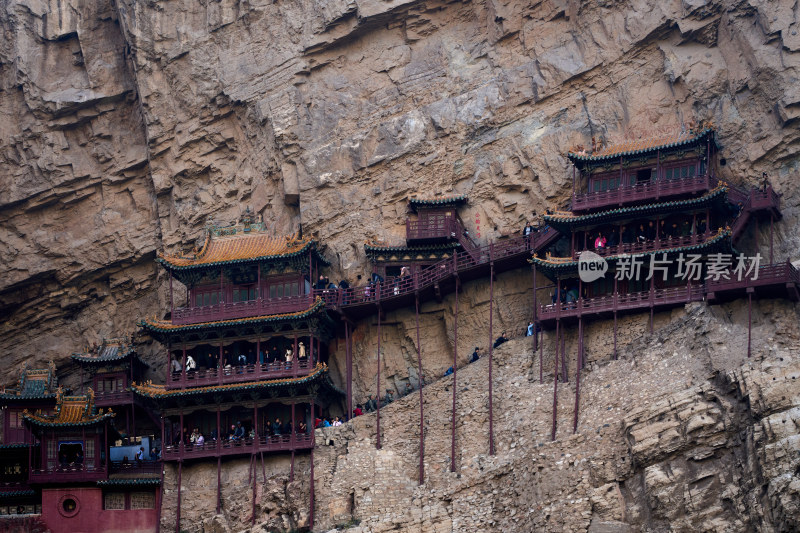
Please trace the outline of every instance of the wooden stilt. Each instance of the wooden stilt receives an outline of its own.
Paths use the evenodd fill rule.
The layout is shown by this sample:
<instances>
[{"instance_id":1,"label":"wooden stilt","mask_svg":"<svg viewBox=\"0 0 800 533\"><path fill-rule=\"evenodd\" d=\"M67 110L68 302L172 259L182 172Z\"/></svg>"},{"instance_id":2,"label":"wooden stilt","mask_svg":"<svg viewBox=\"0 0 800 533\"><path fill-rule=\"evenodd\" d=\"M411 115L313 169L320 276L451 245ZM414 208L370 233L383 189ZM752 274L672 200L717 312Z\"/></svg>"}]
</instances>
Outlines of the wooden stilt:
<instances>
[{"instance_id":1,"label":"wooden stilt","mask_svg":"<svg viewBox=\"0 0 800 533\"><path fill-rule=\"evenodd\" d=\"M578 416L580 393L580 378L583 361L582 362L583 342L583 326L582 317L579 317L578 330L578 348L576 370L576 377L575 400L573 424L573 434L577 431Z\"/></svg>"},{"instance_id":2,"label":"wooden stilt","mask_svg":"<svg viewBox=\"0 0 800 533\"><path fill-rule=\"evenodd\" d=\"M314 467L314 449L312 446L310 457L311 464L310 469L310 498L309 521L309 527L313 532L314 520L315 492Z\"/></svg>"},{"instance_id":3,"label":"wooden stilt","mask_svg":"<svg viewBox=\"0 0 800 533\"><path fill-rule=\"evenodd\" d=\"M748 291L748 336L747 357L750 358L751 356L751 351L752 329L752 292Z\"/></svg>"},{"instance_id":4,"label":"wooden stilt","mask_svg":"<svg viewBox=\"0 0 800 533\"><path fill-rule=\"evenodd\" d=\"M255 453L251 454L252 470L253 477L252 482L252 520L251 522L254 526L256 519L256 503L257 489L256 476L257 478L256 469L257 464Z\"/></svg>"},{"instance_id":5,"label":"wooden stilt","mask_svg":"<svg viewBox=\"0 0 800 533\"><path fill-rule=\"evenodd\" d=\"M217 458L217 494L216 513L220 515L221 509L221 456L220 456L222 436L221 435L221 425L220 421L221 415L221 407L218 403L217 408L217 438L216 445L218 457Z\"/></svg>"},{"instance_id":6,"label":"wooden stilt","mask_svg":"<svg viewBox=\"0 0 800 533\"><path fill-rule=\"evenodd\" d=\"M176 533L180 533L181 507L181 495L182 473L182 462L183 461L179 460L178 465L177 488L177 499L176 522L175 529Z\"/></svg>"},{"instance_id":7,"label":"wooden stilt","mask_svg":"<svg viewBox=\"0 0 800 533\"><path fill-rule=\"evenodd\" d=\"M539 334L541 335L541 339L539 341L539 380L540 384L543 384L543 355L544 333L543 329Z\"/></svg>"},{"instance_id":8,"label":"wooden stilt","mask_svg":"<svg viewBox=\"0 0 800 533\"><path fill-rule=\"evenodd\" d=\"M353 417L352 392L352 351L350 335L350 326L348 321L345 321L345 334L346 356L346 406L347 410L346 419L348 420Z\"/></svg>"},{"instance_id":9,"label":"wooden stilt","mask_svg":"<svg viewBox=\"0 0 800 533\"><path fill-rule=\"evenodd\" d=\"M451 472L455 472L455 453L456 423L457 384L457 347L458 325L458 315L459 299L458 297L459 281L456 277L455 294L454 336L453 363L452 417L451 428Z\"/></svg>"},{"instance_id":10,"label":"wooden stilt","mask_svg":"<svg viewBox=\"0 0 800 533\"><path fill-rule=\"evenodd\" d=\"M562 329L561 336L561 357L562 377L562 381L566 384L568 381L568 376L566 358L565 344L566 342L566 334L563 327Z\"/></svg>"},{"instance_id":11,"label":"wooden stilt","mask_svg":"<svg viewBox=\"0 0 800 533\"><path fill-rule=\"evenodd\" d=\"M377 391L376 404L376 448L381 449L380 415L381 397L380 392L381 392L380 388L381 384L380 380L381 354L381 311L380 306L378 306L377 327L377 334L378 338L377 345L377 360L376 387ZM380 291L380 285L376 283L376 291Z\"/></svg>"},{"instance_id":12,"label":"wooden stilt","mask_svg":"<svg viewBox=\"0 0 800 533\"><path fill-rule=\"evenodd\" d=\"M489 380L488 389L489 411L489 455L495 455L493 427L493 341L493 290L494 266L493 261L490 264L490 306L489 329L489 367L488 372Z\"/></svg>"},{"instance_id":13,"label":"wooden stilt","mask_svg":"<svg viewBox=\"0 0 800 533\"><path fill-rule=\"evenodd\" d=\"M418 364L418 377L420 417L420 422L419 461L419 478L418 482L421 486L424 482L424 411L423 402L424 398L423 393L424 380L421 359L421 351L419 321L419 295L417 291L415 295L415 313L416 333Z\"/></svg>"},{"instance_id":14,"label":"wooden stilt","mask_svg":"<svg viewBox=\"0 0 800 533\"><path fill-rule=\"evenodd\" d=\"M560 320L556 319L556 327L555 352L554 363L554 385L553 408L552 426L551 435L551 440L555 440L557 428L557 397L559 373L558 365L559 355L559 347L560 341L559 337L560 327Z\"/></svg>"}]
</instances>

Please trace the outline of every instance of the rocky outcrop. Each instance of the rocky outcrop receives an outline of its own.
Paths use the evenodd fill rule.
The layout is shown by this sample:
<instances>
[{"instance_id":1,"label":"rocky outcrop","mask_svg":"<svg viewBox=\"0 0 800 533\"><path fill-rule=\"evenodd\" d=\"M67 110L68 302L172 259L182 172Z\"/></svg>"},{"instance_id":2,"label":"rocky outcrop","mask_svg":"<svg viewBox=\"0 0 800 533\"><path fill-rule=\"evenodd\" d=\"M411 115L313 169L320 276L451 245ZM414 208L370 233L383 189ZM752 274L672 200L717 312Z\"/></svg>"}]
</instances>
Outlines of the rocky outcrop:
<instances>
[{"instance_id":1,"label":"rocky outcrop","mask_svg":"<svg viewBox=\"0 0 800 533\"><path fill-rule=\"evenodd\" d=\"M783 220L776 225L775 256L795 258L798 247L798 65L797 6L787 0L703 0L663 1L481 0L462 2L411 0L244 1L8 0L0 3L0 232L0 313L0 341L8 383L25 362L63 361L86 343L133 331L136 319L167 309L167 282L152 262L156 250L192 247L209 222L228 223L249 205L279 234L302 228L324 242L332 277L354 280L370 271L361 244L366 237L401 242L407 197L454 192L471 198L461 217L481 244L518 230L532 213L563 204L572 189L564 151L593 137L606 143L680 127L691 119L712 121L718 129L726 181L753 182L765 171L782 197ZM386 441L410 444L377 452L369 446L369 416L320 456L322 522L331 525L357 517L366 531L407 525L464 530L587 529L600 532L635 528L784 531L797 528L796 401L791 354L797 347L796 315L781 303L761 302L752 369L742 356L745 312L740 304L656 316L656 337L637 317L620 321L631 356L612 364L608 342L587 343L588 372L577 436L568 436L571 391L562 386L558 442L548 443L551 389L531 382L539 376L523 346L508 347L498 400L498 457L486 457L483 428L486 413L479 362L461 394L459 476L448 474L446 431L446 382L429 388L431 453L426 460L432 486L416 488L411 399L387 409ZM414 314L401 310L384 329L381 388L416 384ZM427 375L438 376L452 357L453 300L423 305L421 334ZM499 315L496 328L518 328L529 319L528 272L501 275L495 294ZM462 362L475 344L485 348L486 288L478 283L464 287L459 320ZM373 386L377 340L368 320L356 327L356 395L360 400ZM269 495L277 510L265 527L290 529L303 523L302 507ZM209 521L205 528L245 527L244 508L212 519L206 509L186 512ZM607 339L608 324L589 324L588 336ZM339 345L330 364L340 383L343 355ZM143 341L138 349L154 361L157 347ZM352 474L348 480L329 472L334 466ZM766 227L758 240L766 257ZM742 244L756 244L752 229Z\"/></svg>"}]
</instances>

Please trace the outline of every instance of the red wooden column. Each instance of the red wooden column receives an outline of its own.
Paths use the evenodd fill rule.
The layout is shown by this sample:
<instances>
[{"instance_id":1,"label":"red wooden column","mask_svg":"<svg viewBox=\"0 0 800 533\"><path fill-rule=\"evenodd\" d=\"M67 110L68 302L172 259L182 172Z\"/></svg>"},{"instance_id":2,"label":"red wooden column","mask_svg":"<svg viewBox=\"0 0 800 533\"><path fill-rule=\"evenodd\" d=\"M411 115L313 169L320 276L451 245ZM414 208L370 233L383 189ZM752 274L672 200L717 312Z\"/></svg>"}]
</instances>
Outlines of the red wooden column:
<instances>
[{"instance_id":1,"label":"red wooden column","mask_svg":"<svg viewBox=\"0 0 800 533\"><path fill-rule=\"evenodd\" d=\"M223 382L224 359L223 350L223 340L224 339L220 338L218 365L217 374L218 372L218 382L221 386Z\"/></svg>"},{"instance_id":2,"label":"red wooden column","mask_svg":"<svg viewBox=\"0 0 800 533\"><path fill-rule=\"evenodd\" d=\"M575 406L574 408L573 433L577 432L578 415L580 392L580 376L583 363L583 324L582 317L579 316L578 331L578 348L576 370Z\"/></svg>"},{"instance_id":3,"label":"red wooden column","mask_svg":"<svg viewBox=\"0 0 800 533\"><path fill-rule=\"evenodd\" d=\"M532 322L534 327L533 330L533 344L532 348L534 357L537 350L538 339L537 330L537 307L538 303L537 298L537 283L536 276L537 272L535 262L532 266L533 290L533 318Z\"/></svg>"},{"instance_id":4,"label":"red wooden column","mask_svg":"<svg viewBox=\"0 0 800 533\"><path fill-rule=\"evenodd\" d=\"M376 448L381 449L380 416L380 404L381 406L380 387L381 384L380 379L381 353L381 309L378 305L377 322L377 333L378 337L377 346L377 372L376 385L377 389L376 406ZM380 291L380 284L376 284L377 290Z\"/></svg>"},{"instance_id":5,"label":"red wooden column","mask_svg":"<svg viewBox=\"0 0 800 533\"><path fill-rule=\"evenodd\" d=\"M171 320L174 324L174 306L173 283L173 277L171 271L170 272L170 282L169 286L170 294L170 305L171 315L170 313ZM187 291L189 290L187 286ZM191 301L190 299L190 303L191 305Z\"/></svg>"},{"instance_id":6,"label":"red wooden column","mask_svg":"<svg viewBox=\"0 0 800 533\"><path fill-rule=\"evenodd\" d=\"M315 437L315 432L314 423L315 417L314 413L315 409L314 404L315 400L313 397L311 401L312 409L311 407L312 418L311 422L312 428L312 445L310 457L310 494L309 523L309 528L313 531L314 519L315 489L314 484L314 459Z\"/></svg>"},{"instance_id":7,"label":"red wooden column","mask_svg":"<svg viewBox=\"0 0 800 533\"><path fill-rule=\"evenodd\" d=\"M416 333L418 364L418 379L420 407L420 431L419 454L419 483L421 486L424 482L424 426L423 389L424 383L421 359L421 349L419 323L419 295L417 290L415 297L415 311Z\"/></svg>"},{"instance_id":8,"label":"red wooden column","mask_svg":"<svg viewBox=\"0 0 800 533\"><path fill-rule=\"evenodd\" d=\"M456 276L455 293L455 305L454 328L453 370L453 383L452 406L451 439L451 472L455 472L455 448L456 428L457 378L457 351L458 321L458 312L459 302L458 298L459 278Z\"/></svg>"},{"instance_id":9,"label":"red wooden column","mask_svg":"<svg viewBox=\"0 0 800 533\"><path fill-rule=\"evenodd\" d=\"M560 332L560 320L556 319L556 327L555 352L554 363L554 387L553 408L553 412L551 436L551 440L555 440L557 427L557 401L558 379L558 372Z\"/></svg>"},{"instance_id":10,"label":"red wooden column","mask_svg":"<svg viewBox=\"0 0 800 533\"><path fill-rule=\"evenodd\" d=\"M352 348L350 334L350 328L349 321L345 318L345 337L346 359L346 398L347 414L346 419L348 420L353 417L352 392Z\"/></svg>"},{"instance_id":11,"label":"red wooden column","mask_svg":"<svg viewBox=\"0 0 800 533\"><path fill-rule=\"evenodd\" d=\"M489 454L495 456L493 428L493 341L493 289L494 267L493 260L490 263L490 306L489 329L489 364L488 377L489 381L488 385L489 413Z\"/></svg>"},{"instance_id":12,"label":"red wooden column","mask_svg":"<svg viewBox=\"0 0 800 533\"><path fill-rule=\"evenodd\" d=\"M613 308L614 321L613 332L613 359L617 361L617 314L618 292L618 281L616 275L614 278L614 292L613 299L614 297Z\"/></svg>"},{"instance_id":13,"label":"red wooden column","mask_svg":"<svg viewBox=\"0 0 800 533\"><path fill-rule=\"evenodd\" d=\"M176 522L175 529L176 533L180 533L181 507L181 495L182 473L182 459L179 459L178 464L177 489L177 501ZM183 446L181 439L181 450Z\"/></svg>"},{"instance_id":14,"label":"red wooden column","mask_svg":"<svg viewBox=\"0 0 800 533\"><path fill-rule=\"evenodd\" d=\"M181 388L186 388L186 346L185 341L182 344L182 357L181 368L182 366L181 373Z\"/></svg>"},{"instance_id":15,"label":"red wooden column","mask_svg":"<svg viewBox=\"0 0 800 533\"><path fill-rule=\"evenodd\" d=\"M217 404L217 415L216 419L217 425L217 437L216 441L217 463L217 494L216 511L218 515L221 511L221 443L222 439L221 430L221 408L220 404Z\"/></svg>"},{"instance_id":16,"label":"red wooden column","mask_svg":"<svg viewBox=\"0 0 800 533\"><path fill-rule=\"evenodd\" d=\"M296 431L295 408L295 403L293 399L291 406L291 419L292 431L290 436L291 452L290 477L290 482L293 482L294 478L294 462L296 442ZM312 426L313 424L313 415L312 417Z\"/></svg>"},{"instance_id":17,"label":"red wooden column","mask_svg":"<svg viewBox=\"0 0 800 533\"><path fill-rule=\"evenodd\" d=\"M753 287L747 288L748 298L748 336L747 357L750 358L751 356L751 348L752 326L752 293Z\"/></svg>"}]
</instances>

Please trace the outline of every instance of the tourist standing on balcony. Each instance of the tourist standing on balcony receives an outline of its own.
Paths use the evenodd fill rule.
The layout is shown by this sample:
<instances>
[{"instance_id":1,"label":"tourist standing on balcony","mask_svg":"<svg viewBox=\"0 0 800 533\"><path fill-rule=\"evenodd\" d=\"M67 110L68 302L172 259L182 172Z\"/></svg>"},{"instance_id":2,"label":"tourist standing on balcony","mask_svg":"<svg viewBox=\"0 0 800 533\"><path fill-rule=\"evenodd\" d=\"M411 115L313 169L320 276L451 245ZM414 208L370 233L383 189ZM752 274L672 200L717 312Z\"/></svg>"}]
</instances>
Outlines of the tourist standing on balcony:
<instances>
[{"instance_id":1,"label":"tourist standing on balcony","mask_svg":"<svg viewBox=\"0 0 800 533\"><path fill-rule=\"evenodd\" d=\"M350 284L346 279L342 279L339 284L339 288L341 289L342 293L342 297L341 301L342 305L347 305L349 302L349 294Z\"/></svg>"},{"instance_id":2,"label":"tourist standing on balcony","mask_svg":"<svg viewBox=\"0 0 800 533\"><path fill-rule=\"evenodd\" d=\"M324 275L320 275L318 281L315 285L315 289L319 290L323 290L327 288L328 286L328 280Z\"/></svg>"},{"instance_id":3,"label":"tourist standing on balcony","mask_svg":"<svg viewBox=\"0 0 800 533\"><path fill-rule=\"evenodd\" d=\"M622 244L632 244L634 240L634 235L632 230L628 226L623 225L621 229L622 229Z\"/></svg>"},{"instance_id":4,"label":"tourist standing on balcony","mask_svg":"<svg viewBox=\"0 0 800 533\"><path fill-rule=\"evenodd\" d=\"M654 224L652 220L650 222L649 220L646 230L646 239L650 241L654 241L656 239L657 233L657 229Z\"/></svg>"},{"instance_id":5,"label":"tourist standing on balcony","mask_svg":"<svg viewBox=\"0 0 800 533\"><path fill-rule=\"evenodd\" d=\"M523 230L523 235L526 243L526 247L529 248L531 247L531 237L534 230L533 226L526 220L525 226Z\"/></svg>"},{"instance_id":6,"label":"tourist standing on balcony","mask_svg":"<svg viewBox=\"0 0 800 533\"><path fill-rule=\"evenodd\" d=\"M181 363L176 359L178 358L173 358L171 362L171 368L173 373L180 373L181 371Z\"/></svg>"},{"instance_id":7,"label":"tourist standing on balcony","mask_svg":"<svg viewBox=\"0 0 800 533\"><path fill-rule=\"evenodd\" d=\"M301 361L306 359L307 358L306 349L304 343L301 341L298 346L298 357Z\"/></svg>"},{"instance_id":8,"label":"tourist standing on balcony","mask_svg":"<svg viewBox=\"0 0 800 533\"><path fill-rule=\"evenodd\" d=\"M234 432L234 440L238 441L244 439L245 435L245 429L242 424L241 421L237 421Z\"/></svg>"},{"instance_id":9,"label":"tourist standing on balcony","mask_svg":"<svg viewBox=\"0 0 800 533\"><path fill-rule=\"evenodd\" d=\"M607 241L606 237L604 236L603 236L602 232L598 232L597 236L595 240L594 245L595 249L600 249L605 248Z\"/></svg>"},{"instance_id":10,"label":"tourist standing on balcony","mask_svg":"<svg viewBox=\"0 0 800 533\"><path fill-rule=\"evenodd\" d=\"M308 430L307 425L304 421L300 421L297 428L297 433L300 434L306 434Z\"/></svg>"},{"instance_id":11,"label":"tourist standing on balcony","mask_svg":"<svg viewBox=\"0 0 800 533\"><path fill-rule=\"evenodd\" d=\"M195 442L195 445L198 446L203 446L205 442L205 440L203 434L198 432L197 438Z\"/></svg>"},{"instance_id":12,"label":"tourist standing on balcony","mask_svg":"<svg viewBox=\"0 0 800 533\"><path fill-rule=\"evenodd\" d=\"M281 435L282 428L282 424L281 423L280 418L276 418L272 425L272 431L273 435Z\"/></svg>"},{"instance_id":13,"label":"tourist standing on balcony","mask_svg":"<svg viewBox=\"0 0 800 533\"><path fill-rule=\"evenodd\" d=\"M610 247L616 247L619 243L619 233L617 229L613 227L611 229L610 235L608 239L607 246Z\"/></svg>"},{"instance_id":14,"label":"tourist standing on balcony","mask_svg":"<svg viewBox=\"0 0 800 533\"><path fill-rule=\"evenodd\" d=\"M197 365L195 361L191 355L187 355L186 364L186 368L187 372L190 372L195 370Z\"/></svg>"}]
</instances>

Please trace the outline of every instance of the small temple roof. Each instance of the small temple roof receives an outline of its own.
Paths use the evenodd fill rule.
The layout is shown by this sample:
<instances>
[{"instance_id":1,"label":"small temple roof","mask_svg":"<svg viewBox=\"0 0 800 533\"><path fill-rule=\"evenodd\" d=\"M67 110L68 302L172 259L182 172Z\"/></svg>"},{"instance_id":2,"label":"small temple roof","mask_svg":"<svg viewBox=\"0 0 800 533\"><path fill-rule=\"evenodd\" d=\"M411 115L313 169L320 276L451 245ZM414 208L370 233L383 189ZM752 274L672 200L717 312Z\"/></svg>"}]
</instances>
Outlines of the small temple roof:
<instances>
[{"instance_id":1,"label":"small temple roof","mask_svg":"<svg viewBox=\"0 0 800 533\"><path fill-rule=\"evenodd\" d=\"M697 197L686 199L669 201L643 205L636 205L601 211L583 215L577 215L567 211L560 211L542 216L545 222L560 230L573 226L597 223L624 218L644 215L656 212L671 212L682 209L703 205L713 200L724 196L728 192L728 187L723 181L718 186L705 194Z\"/></svg>"},{"instance_id":2,"label":"small temple roof","mask_svg":"<svg viewBox=\"0 0 800 533\"><path fill-rule=\"evenodd\" d=\"M604 162L630 156L639 155L654 152L658 150L668 150L687 146L705 140L708 135L713 142L715 130L710 126L706 126L700 129L689 129L666 135L624 141L620 143L610 144L595 152L579 151L568 151L568 159L578 166L582 166L583 163Z\"/></svg>"},{"instance_id":3,"label":"small temple roof","mask_svg":"<svg viewBox=\"0 0 800 533\"><path fill-rule=\"evenodd\" d=\"M194 330L218 326L228 326L255 323L264 323L304 318L314 314L324 309L326 303L321 298L317 297L312 305L308 309L295 312L271 315L267 315L227 320L214 321L179 325L166 320L162 320L154 318L149 318L139 321L138 325L146 330L157 332L176 332Z\"/></svg>"},{"instance_id":4,"label":"small temple roof","mask_svg":"<svg viewBox=\"0 0 800 533\"><path fill-rule=\"evenodd\" d=\"M446 206L458 206L466 204L469 198L465 195L454 195L452 196L442 196L425 199L421 198L409 198L409 207L413 210L420 208Z\"/></svg>"},{"instance_id":5,"label":"small temple roof","mask_svg":"<svg viewBox=\"0 0 800 533\"><path fill-rule=\"evenodd\" d=\"M102 487L121 487L144 486L158 486L162 483L158 477L138 477L134 478L116 478L105 480L100 480L96 482L96 485Z\"/></svg>"},{"instance_id":6,"label":"small temple roof","mask_svg":"<svg viewBox=\"0 0 800 533\"><path fill-rule=\"evenodd\" d=\"M378 252L407 252L411 253L418 252L425 252L445 250L450 250L461 247L460 243L456 241L441 243L412 246L400 245L391 245L380 242L370 241L365 241L364 248L368 253L373 251Z\"/></svg>"},{"instance_id":7,"label":"small temple roof","mask_svg":"<svg viewBox=\"0 0 800 533\"><path fill-rule=\"evenodd\" d=\"M54 415L44 415L40 413L31 413L27 410L23 411L23 418L33 425L48 427L82 427L95 425L115 416L110 410L104 413L102 409L98 412L94 403L94 392L90 387L86 395L66 396L60 388L57 392L57 397Z\"/></svg>"},{"instance_id":8,"label":"small temple roof","mask_svg":"<svg viewBox=\"0 0 800 533\"><path fill-rule=\"evenodd\" d=\"M84 351L80 353L73 353L70 358L79 363L85 363L99 365L120 362L129 358L134 358L143 365L148 366L137 355L133 346L133 338L121 337L123 338L106 339L98 346L86 347Z\"/></svg>"},{"instance_id":9,"label":"small temple roof","mask_svg":"<svg viewBox=\"0 0 800 533\"><path fill-rule=\"evenodd\" d=\"M157 385L150 382L140 384L134 383L132 387L135 393L148 398L162 399L202 395L207 393L230 392L275 388L290 385L301 385L323 378L329 381L328 368L325 363L318 363L312 372L304 376L270 380L266 380L191 388L185 389L172 389L168 390L162 385Z\"/></svg>"},{"instance_id":10,"label":"small temple roof","mask_svg":"<svg viewBox=\"0 0 800 533\"><path fill-rule=\"evenodd\" d=\"M56 397L57 381L55 365L51 360L46 369L32 369L26 368L21 371L17 389L6 390L0 393L0 399L5 400L17 400L48 399Z\"/></svg>"},{"instance_id":11,"label":"small temple roof","mask_svg":"<svg viewBox=\"0 0 800 533\"><path fill-rule=\"evenodd\" d=\"M296 257L307 252L309 248L315 247L316 241L308 237L301 237L296 234L282 237L277 237L261 232L251 232L238 231L233 227L232 232L219 236L209 231L204 245L202 249L196 253L181 255L167 255L159 252L156 260L169 269L176 270L189 269L199 267L209 267L230 264Z\"/></svg>"},{"instance_id":12,"label":"small temple roof","mask_svg":"<svg viewBox=\"0 0 800 533\"><path fill-rule=\"evenodd\" d=\"M177 271L233 264L292 258L302 255L311 249L315 252L318 260L325 265L329 264L319 253L316 248L316 241L299 233L285 236L276 236L268 232L264 222L255 222L249 206L238 223L230 226L222 226L210 225L207 229L206 238L202 249L188 254L169 255L159 251L156 261L165 266L168 270Z\"/></svg>"}]
</instances>

